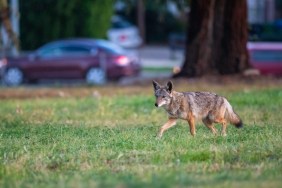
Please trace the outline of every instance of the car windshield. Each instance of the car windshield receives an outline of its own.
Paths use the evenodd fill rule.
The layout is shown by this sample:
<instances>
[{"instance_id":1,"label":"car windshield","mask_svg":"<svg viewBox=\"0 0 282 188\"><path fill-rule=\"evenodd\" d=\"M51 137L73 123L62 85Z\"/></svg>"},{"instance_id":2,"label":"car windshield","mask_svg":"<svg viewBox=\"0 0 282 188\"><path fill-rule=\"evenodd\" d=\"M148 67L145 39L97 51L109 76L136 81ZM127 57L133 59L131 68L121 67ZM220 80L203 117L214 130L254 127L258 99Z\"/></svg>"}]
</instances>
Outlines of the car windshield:
<instances>
[{"instance_id":1,"label":"car windshield","mask_svg":"<svg viewBox=\"0 0 282 188\"><path fill-rule=\"evenodd\" d=\"M125 54L125 50L121 47L113 43L106 41L102 40L98 40L96 41L98 46L109 53L117 55L121 54Z\"/></svg>"},{"instance_id":2,"label":"car windshield","mask_svg":"<svg viewBox=\"0 0 282 188\"><path fill-rule=\"evenodd\" d=\"M126 21L114 21L112 24L112 28L117 29L122 29L127 28L132 26L133 25Z\"/></svg>"}]
</instances>

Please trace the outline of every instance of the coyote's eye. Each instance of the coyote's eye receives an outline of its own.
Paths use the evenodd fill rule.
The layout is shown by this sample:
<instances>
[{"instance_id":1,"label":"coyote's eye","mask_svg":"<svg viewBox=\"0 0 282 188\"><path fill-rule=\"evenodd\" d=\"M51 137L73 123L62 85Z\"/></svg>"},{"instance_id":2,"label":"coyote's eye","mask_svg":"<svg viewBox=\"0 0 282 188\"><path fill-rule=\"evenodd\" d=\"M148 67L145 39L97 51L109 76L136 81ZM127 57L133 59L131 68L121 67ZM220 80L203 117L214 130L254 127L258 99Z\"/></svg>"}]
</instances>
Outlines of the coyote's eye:
<instances>
[{"instance_id":1,"label":"coyote's eye","mask_svg":"<svg viewBox=\"0 0 282 188\"><path fill-rule=\"evenodd\" d=\"M162 96L162 98L165 98L165 96Z\"/></svg>"}]
</instances>

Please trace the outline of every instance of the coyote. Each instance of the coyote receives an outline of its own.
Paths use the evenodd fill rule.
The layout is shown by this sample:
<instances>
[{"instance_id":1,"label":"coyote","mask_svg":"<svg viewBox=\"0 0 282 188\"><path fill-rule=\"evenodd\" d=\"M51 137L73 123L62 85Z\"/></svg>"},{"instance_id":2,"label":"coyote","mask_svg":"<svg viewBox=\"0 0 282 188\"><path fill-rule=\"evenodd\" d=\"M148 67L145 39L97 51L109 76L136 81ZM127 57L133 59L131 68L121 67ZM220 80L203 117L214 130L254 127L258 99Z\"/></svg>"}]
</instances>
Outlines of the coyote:
<instances>
[{"instance_id":1,"label":"coyote","mask_svg":"<svg viewBox=\"0 0 282 188\"><path fill-rule=\"evenodd\" d=\"M228 122L229 122L239 128L243 126L243 124L240 118L234 111L227 99L214 93L206 92L177 92L173 90L173 85L171 81L168 81L166 86L162 86L155 81L153 81L153 85L155 93L156 100L155 105L157 107L163 107L167 111L168 115L168 121L161 127L157 137L161 138L164 132L176 124L177 119L187 120L190 128L190 132L193 137L196 133L195 126L195 119L201 119L206 126L211 130L213 134L217 134L217 130L213 125L213 123L222 123L221 135L226 136L226 127Z\"/></svg>"}]
</instances>

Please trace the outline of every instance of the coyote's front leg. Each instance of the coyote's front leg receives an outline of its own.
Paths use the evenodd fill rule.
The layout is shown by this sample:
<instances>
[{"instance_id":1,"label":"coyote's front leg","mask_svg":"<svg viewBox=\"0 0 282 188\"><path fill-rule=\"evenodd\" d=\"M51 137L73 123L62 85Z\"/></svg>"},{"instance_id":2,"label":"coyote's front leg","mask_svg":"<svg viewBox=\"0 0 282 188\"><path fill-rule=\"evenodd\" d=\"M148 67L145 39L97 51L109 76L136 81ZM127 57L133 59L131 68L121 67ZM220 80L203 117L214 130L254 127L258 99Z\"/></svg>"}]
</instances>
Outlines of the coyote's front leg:
<instances>
[{"instance_id":1,"label":"coyote's front leg","mask_svg":"<svg viewBox=\"0 0 282 188\"><path fill-rule=\"evenodd\" d=\"M169 119L160 129L158 134L158 138L161 138L163 134L163 132L170 128L176 124L176 120L178 119L173 118L169 118Z\"/></svg>"}]
</instances>

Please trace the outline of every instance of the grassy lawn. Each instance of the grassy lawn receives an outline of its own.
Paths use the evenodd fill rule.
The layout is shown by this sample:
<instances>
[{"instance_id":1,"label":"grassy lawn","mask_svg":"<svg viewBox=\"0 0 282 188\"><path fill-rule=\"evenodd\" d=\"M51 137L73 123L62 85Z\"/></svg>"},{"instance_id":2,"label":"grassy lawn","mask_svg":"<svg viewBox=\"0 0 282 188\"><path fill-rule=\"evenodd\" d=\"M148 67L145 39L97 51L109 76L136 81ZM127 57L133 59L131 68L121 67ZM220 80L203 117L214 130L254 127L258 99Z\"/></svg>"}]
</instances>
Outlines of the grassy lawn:
<instances>
[{"instance_id":1,"label":"grassy lawn","mask_svg":"<svg viewBox=\"0 0 282 188\"><path fill-rule=\"evenodd\" d=\"M215 136L199 121L197 125L197 135L192 139L186 122L179 120L177 125L166 132L161 140L155 138L157 131L167 118L164 110L155 108L154 103L153 89L150 83L139 86L123 86L60 88L0 88L0 187L6 188L13 187L110 187L276 187L282 187L282 114L282 89L281 84L255 83L212 84L204 82L198 82L190 81L176 85L176 90L203 90L216 92L227 97L244 122L244 126L241 130L228 125L227 132L227 137Z\"/></svg>"}]
</instances>

